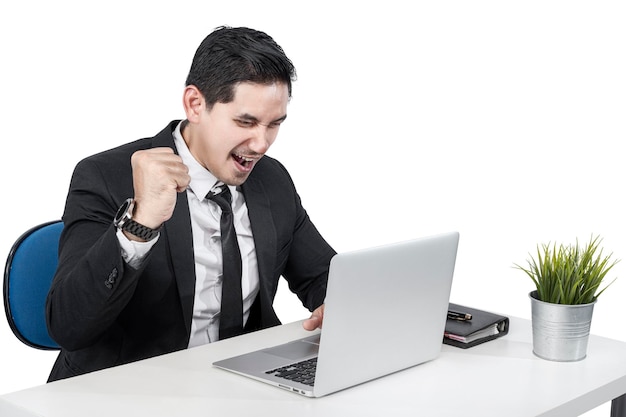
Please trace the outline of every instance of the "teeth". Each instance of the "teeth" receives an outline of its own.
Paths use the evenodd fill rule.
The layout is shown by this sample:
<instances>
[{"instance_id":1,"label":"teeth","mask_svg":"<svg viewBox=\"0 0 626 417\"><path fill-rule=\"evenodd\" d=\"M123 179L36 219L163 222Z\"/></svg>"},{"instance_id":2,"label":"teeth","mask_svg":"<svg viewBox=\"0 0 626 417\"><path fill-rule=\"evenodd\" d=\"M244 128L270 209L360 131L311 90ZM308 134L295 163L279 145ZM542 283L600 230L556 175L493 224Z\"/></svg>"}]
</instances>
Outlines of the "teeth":
<instances>
[{"instance_id":1,"label":"teeth","mask_svg":"<svg viewBox=\"0 0 626 417\"><path fill-rule=\"evenodd\" d=\"M251 158L239 155L235 155L239 158L246 162L252 162L253 160L253 158Z\"/></svg>"}]
</instances>

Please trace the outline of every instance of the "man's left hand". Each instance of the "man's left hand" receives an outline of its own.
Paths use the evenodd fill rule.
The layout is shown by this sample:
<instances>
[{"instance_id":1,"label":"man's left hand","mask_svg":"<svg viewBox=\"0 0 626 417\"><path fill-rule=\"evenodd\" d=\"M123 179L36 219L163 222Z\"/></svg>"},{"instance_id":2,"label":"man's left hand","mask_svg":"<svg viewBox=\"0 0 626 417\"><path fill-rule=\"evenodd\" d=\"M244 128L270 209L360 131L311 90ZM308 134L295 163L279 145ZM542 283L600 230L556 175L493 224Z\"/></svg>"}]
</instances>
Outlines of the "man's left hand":
<instances>
[{"instance_id":1,"label":"man's left hand","mask_svg":"<svg viewBox=\"0 0 626 417\"><path fill-rule=\"evenodd\" d=\"M320 328L321 330L322 326L324 313L324 304L313 311L311 317L303 322L303 329L311 331Z\"/></svg>"}]
</instances>

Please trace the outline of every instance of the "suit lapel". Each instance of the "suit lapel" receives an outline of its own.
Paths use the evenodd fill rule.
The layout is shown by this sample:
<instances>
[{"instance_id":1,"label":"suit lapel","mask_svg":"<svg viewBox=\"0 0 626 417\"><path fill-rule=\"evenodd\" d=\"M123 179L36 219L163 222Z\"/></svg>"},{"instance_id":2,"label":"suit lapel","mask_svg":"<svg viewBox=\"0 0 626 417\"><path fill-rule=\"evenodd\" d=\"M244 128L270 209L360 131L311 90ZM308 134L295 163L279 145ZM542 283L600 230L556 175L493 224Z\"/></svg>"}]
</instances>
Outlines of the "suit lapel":
<instances>
[{"instance_id":1,"label":"suit lapel","mask_svg":"<svg viewBox=\"0 0 626 417\"><path fill-rule=\"evenodd\" d=\"M172 217L163 225L164 235L168 248L182 306L185 325L188 333L190 332L192 319L195 288L195 262L193 249L192 230L186 191L177 194L177 202ZM170 147L177 153L174 143L172 133L178 122L174 121L154 138L154 147Z\"/></svg>"},{"instance_id":2,"label":"suit lapel","mask_svg":"<svg viewBox=\"0 0 626 417\"><path fill-rule=\"evenodd\" d=\"M273 272L275 268L276 240L276 235L275 226L271 214L269 201L262 183L253 177L249 177L241 188L245 198L253 234L258 263L262 308L267 307L267 304L271 302L268 285L271 285Z\"/></svg>"},{"instance_id":3,"label":"suit lapel","mask_svg":"<svg viewBox=\"0 0 626 417\"><path fill-rule=\"evenodd\" d=\"M189 214L188 202L186 192L178 193L176 206L172 217L164 224L164 228L173 268L183 311L184 321L188 332L190 331L193 312L195 285L195 262L193 250L191 222Z\"/></svg>"}]
</instances>

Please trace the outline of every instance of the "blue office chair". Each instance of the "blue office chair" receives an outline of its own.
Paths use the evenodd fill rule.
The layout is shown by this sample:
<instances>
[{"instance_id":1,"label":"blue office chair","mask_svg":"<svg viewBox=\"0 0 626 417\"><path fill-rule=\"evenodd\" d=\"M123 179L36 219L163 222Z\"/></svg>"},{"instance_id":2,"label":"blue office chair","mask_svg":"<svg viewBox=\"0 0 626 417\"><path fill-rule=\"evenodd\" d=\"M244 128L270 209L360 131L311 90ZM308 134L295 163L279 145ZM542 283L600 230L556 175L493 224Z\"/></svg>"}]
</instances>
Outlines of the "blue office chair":
<instances>
[{"instance_id":1,"label":"blue office chair","mask_svg":"<svg viewBox=\"0 0 626 417\"><path fill-rule=\"evenodd\" d=\"M63 226L62 221L58 220L39 225L30 229L17 239L10 252L5 266L3 291L5 310L10 327L17 338L28 346L45 350L56 350L60 348L48 334L46 322L45 305L47 294L58 263L58 251L59 239Z\"/></svg>"}]
</instances>

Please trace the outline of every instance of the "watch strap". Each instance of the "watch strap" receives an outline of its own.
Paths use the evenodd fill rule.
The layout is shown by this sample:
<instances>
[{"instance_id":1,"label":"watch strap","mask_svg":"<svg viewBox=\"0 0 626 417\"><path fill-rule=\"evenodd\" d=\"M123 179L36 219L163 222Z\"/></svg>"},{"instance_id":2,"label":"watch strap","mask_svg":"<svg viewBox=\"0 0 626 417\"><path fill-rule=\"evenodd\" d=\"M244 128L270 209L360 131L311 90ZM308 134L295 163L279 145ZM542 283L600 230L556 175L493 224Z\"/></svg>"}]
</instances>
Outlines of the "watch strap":
<instances>
[{"instance_id":1,"label":"watch strap","mask_svg":"<svg viewBox=\"0 0 626 417\"><path fill-rule=\"evenodd\" d=\"M152 240L154 238L159 234L160 229L153 229L146 226L142 225L131 219L129 219L123 223L121 228L129 233L146 241Z\"/></svg>"}]
</instances>

